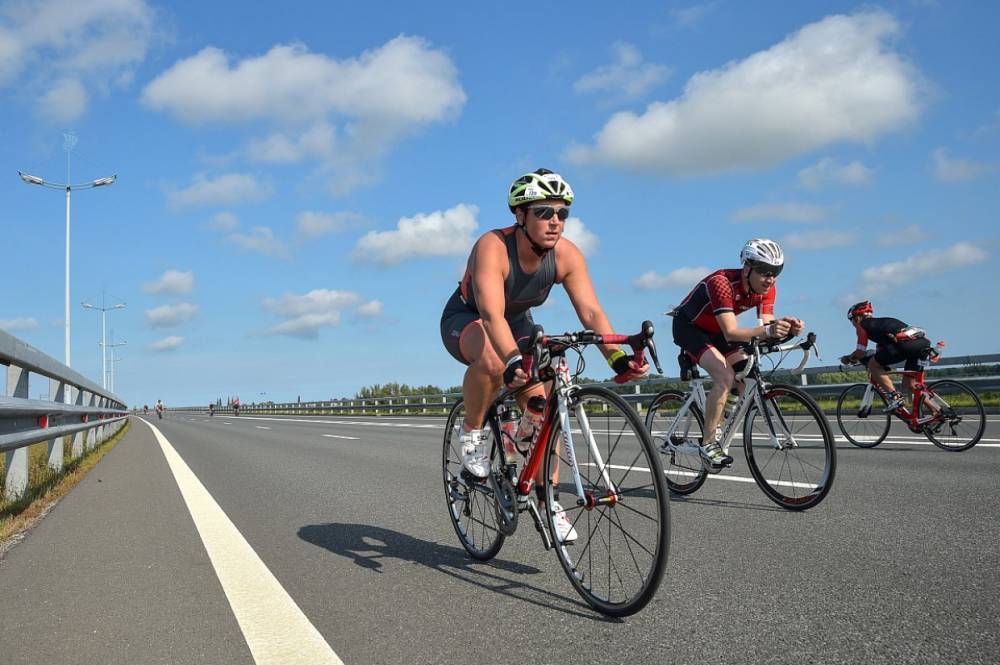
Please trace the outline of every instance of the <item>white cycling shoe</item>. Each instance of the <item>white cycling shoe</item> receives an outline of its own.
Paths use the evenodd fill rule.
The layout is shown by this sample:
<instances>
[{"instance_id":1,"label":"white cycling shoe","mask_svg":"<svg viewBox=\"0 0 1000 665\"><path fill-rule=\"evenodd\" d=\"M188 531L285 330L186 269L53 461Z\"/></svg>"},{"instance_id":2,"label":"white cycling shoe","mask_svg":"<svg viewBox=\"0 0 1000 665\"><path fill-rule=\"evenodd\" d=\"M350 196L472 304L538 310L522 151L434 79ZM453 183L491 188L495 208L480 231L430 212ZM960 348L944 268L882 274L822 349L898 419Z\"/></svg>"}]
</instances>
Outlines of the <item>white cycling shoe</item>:
<instances>
[{"instance_id":1,"label":"white cycling shoe","mask_svg":"<svg viewBox=\"0 0 1000 665\"><path fill-rule=\"evenodd\" d=\"M475 478L484 479L489 476L490 468L489 452L488 448L489 442L483 430L474 430L469 432L462 432L460 436L460 442L463 466L465 470Z\"/></svg>"},{"instance_id":2,"label":"white cycling shoe","mask_svg":"<svg viewBox=\"0 0 1000 665\"><path fill-rule=\"evenodd\" d=\"M578 535L575 529L569 520L563 507L557 502L553 502L552 506L556 531L556 536L559 542L565 544L574 543L577 539Z\"/></svg>"}]
</instances>

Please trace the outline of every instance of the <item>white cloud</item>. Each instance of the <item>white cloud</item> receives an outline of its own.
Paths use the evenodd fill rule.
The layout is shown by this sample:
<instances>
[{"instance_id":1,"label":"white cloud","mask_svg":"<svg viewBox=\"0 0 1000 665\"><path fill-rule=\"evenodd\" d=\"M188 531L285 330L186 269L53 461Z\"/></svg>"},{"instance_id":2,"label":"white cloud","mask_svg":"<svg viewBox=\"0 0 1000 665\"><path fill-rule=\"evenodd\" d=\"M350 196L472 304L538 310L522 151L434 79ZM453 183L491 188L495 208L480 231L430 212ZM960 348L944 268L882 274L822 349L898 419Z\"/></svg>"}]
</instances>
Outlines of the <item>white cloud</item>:
<instances>
[{"instance_id":1,"label":"white cloud","mask_svg":"<svg viewBox=\"0 0 1000 665\"><path fill-rule=\"evenodd\" d=\"M157 352L177 350L183 343L185 338L178 336L174 336L172 335L156 341L149 344L148 348L153 351L159 351Z\"/></svg>"},{"instance_id":2,"label":"white cloud","mask_svg":"<svg viewBox=\"0 0 1000 665\"><path fill-rule=\"evenodd\" d=\"M273 231L269 227L255 226L250 233L231 233L224 238L243 251L250 252L281 259L290 259L290 254L285 243L275 236Z\"/></svg>"},{"instance_id":3,"label":"white cloud","mask_svg":"<svg viewBox=\"0 0 1000 665\"><path fill-rule=\"evenodd\" d=\"M691 288L706 276L713 272L707 267L682 267L674 270L665 276L652 271L648 271L632 281L634 285L641 290L647 291L660 290L677 287L686 288Z\"/></svg>"},{"instance_id":4,"label":"white cloud","mask_svg":"<svg viewBox=\"0 0 1000 665\"><path fill-rule=\"evenodd\" d=\"M298 235L308 238L315 238L344 230L348 225L356 223L362 219L361 215L351 212L326 213L311 211L304 211L297 216L296 225Z\"/></svg>"},{"instance_id":5,"label":"white cloud","mask_svg":"<svg viewBox=\"0 0 1000 665\"><path fill-rule=\"evenodd\" d=\"M878 245L885 247L909 244L916 244L924 241L932 237L923 228L918 225L914 224L908 226L888 231L881 235L877 240Z\"/></svg>"},{"instance_id":6,"label":"white cloud","mask_svg":"<svg viewBox=\"0 0 1000 665\"><path fill-rule=\"evenodd\" d=\"M184 272L172 269L168 269L157 281L143 284L142 288L144 292L154 294L175 295L188 293L192 291L194 284L194 280L193 271Z\"/></svg>"},{"instance_id":7,"label":"white cloud","mask_svg":"<svg viewBox=\"0 0 1000 665\"><path fill-rule=\"evenodd\" d=\"M856 160L843 165L833 158L823 158L816 163L798 172L798 181L801 186L811 190L815 190L826 184L831 183L847 185L863 185L871 182L873 171L862 163Z\"/></svg>"},{"instance_id":8,"label":"white cloud","mask_svg":"<svg viewBox=\"0 0 1000 665\"><path fill-rule=\"evenodd\" d=\"M383 303L377 300L373 300L359 306L356 310L356 313L363 318L376 318L382 315L383 311Z\"/></svg>"},{"instance_id":9,"label":"white cloud","mask_svg":"<svg viewBox=\"0 0 1000 665\"><path fill-rule=\"evenodd\" d=\"M419 37L399 36L354 58L335 59L299 44L274 45L266 54L235 61L219 48L208 47L193 56L179 61L149 84L142 93L142 101L147 107L169 113L189 123L267 122L274 126L267 135L250 139L245 146L246 156L255 161L294 163L309 159L318 161L320 174L327 179L329 190L339 194L376 180L379 161L402 137L430 124L457 117L467 98L457 79L457 70L449 57Z\"/></svg>"},{"instance_id":10,"label":"white cloud","mask_svg":"<svg viewBox=\"0 0 1000 665\"><path fill-rule=\"evenodd\" d=\"M825 219L828 215L828 211L822 207L794 202L783 202L785 203L762 204L740 209L731 214L730 219L735 222L756 221L779 221L805 223L813 223Z\"/></svg>"},{"instance_id":11,"label":"white cloud","mask_svg":"<svg viewBox=\"0 0 1000 665\"><path fill-rule=\"evenodd\" d=\"M683 8L670 9L670 15L679 27L686 28L692 28L717 7L718 2L707 2Z\"/></svg>"},{"instance_id":12,"label":"white cloud","mask_svg":"<svg viewBox=\"0 0 1000 665\"><path fill-rule=\"evenodd\" d=\"M44 115L55 122L69 122L81 116L87 109L88 90L106 95L113 86L127 86L153 43L161 37L155 26L155 11L143 0L96 0L89 2L74 0L49 0L43 3L11 2L0 7L0 86L13 84L26 91Z\"/></svg>"},{"instance_id":13,"label":"white cloud","mask_svg":"<svg viewBox=\"0 0 1000 665\"><path fill-rule=\"evenodd\" d=\"M272 196L274 188L268 183L260 182L252 175L236 173L222 174L214 179L201 174L196 175L192 184L187 188L167 194L170 206L177 208L218 205L233 205L266 200Z\"/></svg>"},{"instance_id":14,"label":"white cloud","mask_svg":"<svg viewBox=\"0 0 1000 665\"><path fill-rule=\"evenodd\" d=\"M217 231L226 232L231 232L235 231L241 226L238 218L233 212L225 211L215 214L212 219L208 224L209 228Z\"/></svg>"},{"instance_id":15,"label":"white cloud","mask_svg":"<svg viewBox=\"0 0 1000 665\"><path fill-rule=\"evenodd\" d=\"M591 257L596 253L599 246L599 240L597 236L586 228L581 220L575 217L569 217L566 222L563 235L575 244L584 256Z\"/></svg>"},{"instance_id":16,"label":"white cloud","mask_svg":"<svg viewBox=\"0 0 1000 665\"><path fill-rule=\"evenodd\" d=\"M400 218L395 231L372 231L360 239L354 250L354 258L387 266L394 266L410 258L461 255L469 251L474 242L473 234L477 227L478 206L461 203L450 209L427 214L419 213L411 218Z\"/></svg>"},{"instance_id":17,"label":"white cloud","mask_svg":"<svg viewBox=\"0 0 1000 665\"><path fill-rule=\"evenodd\" d=\"M37 106L40 113L51 121L57 123L70 122L83 115L87 108L88 98L84 85L77 79L70 78L58 81L47 91L38 98Z\"/></svg>"},{"instance_id":18,"label":"white cloud","mask_svg":"<svg viewBox=\"0 0 1000 665\"><path fill-rule=\"evenodd\" d=\"M165 305L151 309L145 311L145 316L148 324L154 328L169 328L179 326L191 320L200 310L200 306L189 303L176 303L178 304Z\"/></svg>"},{"instance_id":19,"label":"white cloud","mask_svg":"<svg viewBox=\"0 0 1000 665\"><path fill-rule=\"evenodd\" d=\"M36 319L29 317L19 317L19 318L0 320L0 329L11 333L19 331L24 331L36 329L39 325Z\"/></svg>"},{"instance_id":20,"label":"white cloud","mask_svg":"<svg viewBox=\"0 0 1000 665\"><path fill-rule=\"evenodd\" d=\"M605 94L612 94L623 101L637 98L642 96L651 89L665 81L669 77L670 68L664 65L643 62L642 56L634 45L624 42L616 42L613 47L617 59L613 64L602 66L578 79L573 86L573 90L578 94L600 93Z\"/></svg>"},{"instance_id":21,"label":"white cloud","mask_svg":"<svg viewBox=\"0 0 1000 665\"><path fill-rule=\"evenodd\" d=\"M855 301L919 282L924 277L984 262L989 257L986 252L970 242L962 242L942 250L934 250L913 255L901 261L888 263L868 268L862 271L860 291L843 296L842 301Z\"/></svg>"},{"instance_id":22,"label":"white cloud","mask_svg":"<svg viewBox=\"0 0 1000 665\"><path fill-rule=\"evenodd\" d=\"M265 334L272 335L285 335L316 340L320 328L336 326L340 323L343 310L355 306L362 299L354 292L323 289L315 289L303 295L286 294L279 299L267 298L262 302L266 310L287 320L267 330ZM372 305L368 302L359 309Z\"/></svg>"},{"instance_id":23,"label":"white cloud","mask_svg":"<svg viewBox=\"0 0 1000 665\"><path fill-rule=\"evenodd\" d=\"M809 251L851 246L857 243L857 234L850 232L843 232L824 230L819 231L787 234L780 243L784 249Z\"/></svg>"},{"instance_id":24,"label":"white cloud","mask_svg":"<svg viewBox=\"0 0 1000 665\"><path fill-rule=\"evenodd\" d=\"M576 164L608 164L640 172L679 176L705 175L738 169L765 169L790 158L841 141L869 143L881 135L909 125L919 115L920 74L889 45L901 30L897 21L887 13L877 11L832 16L806 26L770 48L717 69L696 74L688 82L681 97L668 102L654 102L641 114L622 112L612 116L590 146L573 146L566 157Z\"/></svg>"},{"instance_id":25,"label":"white cloud","mask_svg":"<svg viewBox=\"0 0 1000 665\"><path fill-rule=\"evenodd\" d=\"M997 171L999 166L995 164L949 157L947 150L941 147L933 152L934 165L933 170L935 178L941 182L957 182L971 180L982 175Z\"/></svg>"}]
</instances>

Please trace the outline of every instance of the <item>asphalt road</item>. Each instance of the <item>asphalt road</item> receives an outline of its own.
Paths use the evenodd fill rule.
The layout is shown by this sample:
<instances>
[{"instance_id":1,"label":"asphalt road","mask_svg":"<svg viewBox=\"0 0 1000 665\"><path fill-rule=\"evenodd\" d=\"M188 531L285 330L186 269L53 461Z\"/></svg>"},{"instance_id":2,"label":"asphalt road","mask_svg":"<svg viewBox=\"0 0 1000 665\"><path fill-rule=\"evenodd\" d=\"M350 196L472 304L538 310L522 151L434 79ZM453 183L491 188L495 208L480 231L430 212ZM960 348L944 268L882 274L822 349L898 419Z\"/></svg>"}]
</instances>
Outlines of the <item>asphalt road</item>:
<instances>
[{"instance_id":1,"label":"asphalt road","mask_svg":"<svg viewBox=\"0 0 1000 665\"><path fill-rule=\"evenodd\" d=\"M171 414L155 424L329 648L346 663L536 662L613 663L995 663L1000 657L1000 508L1000 419L992 415L983 443L965 453L945 453L894 424L888 441L870 451L839 443L837 481L822 505L801 514L773 505L754 484L713 477L695 495L671 504L671 553L663 585L645 611L621 621L596 615L574 592L556 560L526 523L489 564L473 561L462 550L446 515L441 478L442 418L266 418ZM0 660L4 663L266 663L250 649L236 617L241 599L226 590L152 429L135 418L129 435L31 534L0 561ZM750 477L739 448L730 476ZM281 632L284 620L276 608L266 628Z\"/></svg>"}]
</instances>

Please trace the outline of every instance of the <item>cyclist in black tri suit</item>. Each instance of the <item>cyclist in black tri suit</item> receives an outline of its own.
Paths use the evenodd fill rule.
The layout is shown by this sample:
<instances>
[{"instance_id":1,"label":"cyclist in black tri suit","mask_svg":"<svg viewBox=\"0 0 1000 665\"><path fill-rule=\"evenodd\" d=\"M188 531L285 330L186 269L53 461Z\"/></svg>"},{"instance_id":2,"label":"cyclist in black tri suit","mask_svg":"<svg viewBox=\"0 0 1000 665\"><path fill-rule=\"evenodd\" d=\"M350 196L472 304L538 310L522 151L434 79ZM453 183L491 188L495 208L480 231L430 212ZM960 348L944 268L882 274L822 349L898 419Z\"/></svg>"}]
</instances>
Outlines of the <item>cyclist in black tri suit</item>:
<instances>
[{"instance_id":1,"label":"cyclist in black tri suit","mask_svg":"<svg viewBox=\"0 0 1000 665\"><path fill-rule=\"evenodd\" d=\"M485 478L489 473L489 440L482 430L486 409L503 384L514 389L526 385L528 378L516 340L530 335L534 323L529 309L545 302L553 284L562 283L583 326L600 334L614 331L597 298L583 256L576 245L562 235L574 195L568 183L559 175L543 168L516 178L509 190L508 205L516 220L513 226L488 232L478 239L468 260L466 273L445 307L439 325L444 346L455 359L468 366L462 383L466 413L461 439L463 467L472 477ZM648 370L615 345L604 345L599 348L617 374L631 378L642 376ZM576 539L572 527L561 508L556 505L558 534L563 543ZM537 385L517 396L522 409L532 396L545 395L542 385ZM537 478L537 490L545 486L541 478Z\"/></svg>"},{"instance_id":2,"label":"cyclist in black tri suit","mask_svg":"<svg viewBox=\"0 0 1000 665\"><path fill-rule=\"evenodd\" d=\"M870 301L863 301L849 307L848 318L855 327L857 335L857 346L853 353L840 357L843 364L861 363L866 364L873 379L889 396L889 402L886 407L887 411L892 411L904 405L904 398L896 389L888 372L891 365L905 361L904 369L909 372L919 371L925 362L935 360L938 356L923 330L909 325L898 319L890 317L873 317L873 308ZM903 383L907 392L912 396L914 377L904 373ZM873 355L866 353L869 340L875 342L876 350ZM873 357L875 362L870 362Z\"/></svg>"}]
</instances>

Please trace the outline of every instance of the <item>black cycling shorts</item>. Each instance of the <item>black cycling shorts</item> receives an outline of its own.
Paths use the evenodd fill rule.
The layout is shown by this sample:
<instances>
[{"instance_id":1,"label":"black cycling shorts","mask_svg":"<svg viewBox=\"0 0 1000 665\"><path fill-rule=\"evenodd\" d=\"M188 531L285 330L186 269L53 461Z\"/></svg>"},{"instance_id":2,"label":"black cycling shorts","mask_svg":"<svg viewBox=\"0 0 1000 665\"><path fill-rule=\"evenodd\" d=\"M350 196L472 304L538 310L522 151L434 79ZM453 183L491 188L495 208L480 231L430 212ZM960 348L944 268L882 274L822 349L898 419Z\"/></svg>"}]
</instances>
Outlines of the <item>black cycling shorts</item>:
<instances>
[{"instance_id":1,"label":"black cycling shorts","mask_svg":"<svg viewBox=\"0 0 1000 665\"><path fill-rule=\"evenodd\" d=\"M926 359L931 343L927 338L921 338L898 342L891 344L877 347L874 359L886 369L895 364L905 361L904 370L916 372L921 369L921 361Z\"/></svg>"},{"instance_id":2,"label":"black cycling shorts","mask_svg":"<svg viewBox=\"0 0 1000 665\"><path fill-rule=\"evenodd\" d=\"M672 331L675 344L689 354L697 363L708 347L714 347L726 358L743 349L740 345L728 342L722 333L709 333L681 317L674 317Z\"/></svg>"},{"instance_id":3,"label":"black cycling shorts","mask_svg":"<svg viewBox=\"0 0 1000 665\"><path fill-rule=\"evenodd\" d=\"M468 331L472 323L481 320L479 313L468 308L455 293L447 303L443 312L440 323L440 332L443 343L448 352L457 360L468 366L471 362L465 358L461 351L461 339ZM534 327L534 323L529 311L508 322L515 341L531 336Z\"/></svg>"}]
</instances>

